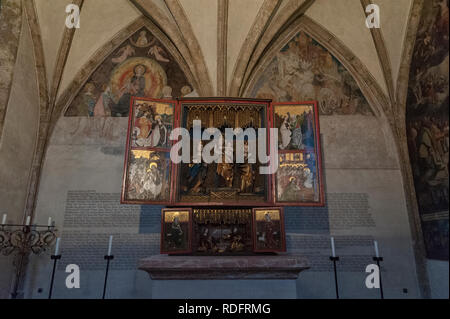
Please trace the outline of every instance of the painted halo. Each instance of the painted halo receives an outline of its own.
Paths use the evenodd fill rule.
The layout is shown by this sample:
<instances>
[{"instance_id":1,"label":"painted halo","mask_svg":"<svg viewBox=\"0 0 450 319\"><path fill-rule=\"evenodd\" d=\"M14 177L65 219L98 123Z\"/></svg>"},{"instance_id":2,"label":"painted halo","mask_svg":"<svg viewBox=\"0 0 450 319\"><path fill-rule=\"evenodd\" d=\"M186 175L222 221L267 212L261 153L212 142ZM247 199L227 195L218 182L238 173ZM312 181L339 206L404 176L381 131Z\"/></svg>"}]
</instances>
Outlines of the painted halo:
<instances>
[{"instance_id":1,"label":"painted halo","mask_svg":"<svg viewBox=\"0 0 450 319\"><path fill-rule=\"evenodd\" d=\"M120 96L121 89L127 85L127 84L134 75L138 67L144 67L145 71L144 75L145 81L145 90L144 88L145 97L158 98L162 98L162 90L167 84L167 76L164 70L158 62L150 58L138 57L128 59L112 70L110 81L110 86L114 96Z\"/></svg>"}]
</instances>

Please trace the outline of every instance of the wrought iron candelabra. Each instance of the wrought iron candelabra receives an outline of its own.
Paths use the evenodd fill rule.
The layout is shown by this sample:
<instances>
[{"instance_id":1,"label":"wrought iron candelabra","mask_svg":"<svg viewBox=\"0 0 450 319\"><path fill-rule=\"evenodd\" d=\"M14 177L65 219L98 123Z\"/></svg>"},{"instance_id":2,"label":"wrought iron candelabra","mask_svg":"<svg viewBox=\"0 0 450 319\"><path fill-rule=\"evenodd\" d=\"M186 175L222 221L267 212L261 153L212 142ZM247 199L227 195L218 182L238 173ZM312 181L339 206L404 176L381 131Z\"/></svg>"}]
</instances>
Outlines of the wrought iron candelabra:
<instances>
[{"instance_id":1,"label":"wrought iron candelabra","mask_svg":"<svg viewBox=\"0 0 450 319\"><path fill-rule=\"evenodd\" d=\"M19 284L25 267L28 261L29 254L39 255L49 249L54 244L57 230L54 225L48 225L44 226L40 225L1 224L0 227L0 253L5 256L9 256L14 255L13 263L15 267L15 281L11 296L14 299L18 297Z\"/></svg>"}]
</instances>

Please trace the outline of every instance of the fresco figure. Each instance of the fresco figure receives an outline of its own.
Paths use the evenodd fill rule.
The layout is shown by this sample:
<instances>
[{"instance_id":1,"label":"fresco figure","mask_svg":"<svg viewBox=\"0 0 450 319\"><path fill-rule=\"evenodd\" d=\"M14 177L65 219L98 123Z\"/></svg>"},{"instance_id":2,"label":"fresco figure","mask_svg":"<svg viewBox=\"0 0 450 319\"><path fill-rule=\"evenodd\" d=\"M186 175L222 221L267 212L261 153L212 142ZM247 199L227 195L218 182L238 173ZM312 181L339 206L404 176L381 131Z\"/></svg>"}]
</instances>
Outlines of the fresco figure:
<instances>
[{"instance_id":1,"label":"fresco figure","mask_svg":"<svg viewBox=\"0 0 450 319\"><path fill-rule=\"evenodd\" d=\"M146 35L146 31L144 30L139 33L139 36L136 42L136 45L140 47L145 47L149 45L149 43Z\"/></svg>"},{"instance_id":2,"label":"fresco figure","mask_svg":"<svg viewBox=\"0 0 450 319\"><path fill-rule=\"evenodd\" d=\"M116 57L111 59L111 61L115 64L119 64L123 62L129 57L134 55L135 54L135 50L132 46L128 44L120 49L119 50Z\"/></svg>"},{"instance_id":3,"label":"fresco figure","mask_svg":"<svg viewBox=\"0 0 450 319\"><path fill-rule=\"evenodd\" d=\"M449 13L448 0L430 0L423 9L421 21L418 28L415 44L414 53L410 68L408 98L407 97L406 121L409 156L413 174L416 197L422 222L422 227L428 258L443 260L448 260L449 252L448 240L449 226L448 217L449 193L449 168L448 164L449 154L448 106L449 102L449 32L448 19Z\"/></svg>"},{"instance_id":4,"label":"fresco figure","mask_svg":"<svg viewBox=\"0 0 450 319\"><path fill-rule=\"evenodd\" d=\"M95 85L91 83L88 83L85 88L85 91L83 96L84 102L87 107L88 115L89 117L93 117L94 115L94 111L96 103L96 100L94 95Z\"/></svg>"},{"instance_id":5,"label":"fresco figure","mask_svg":"<svg viewBox=\"0 0 450 319\"><path fill-rule=\"evenodd\" d=\"M162 55L165 51L160 47L155 45L149 49L148 53L150 56L154 56L156 60L161 62L165 62L166 63L171 61Z\"/></svg>"},{"instance_id":6,"label":"fresco figure","mask_svg":"<svg viewBox=\"0 0 450 319\"><path fill-rule=\"evenodd\" d=\"M144 65L140 64L134 67L134 74L130 81L128 89L129 89L130 93L133 93L133 96L140 97L144 97L145 95L146 81L144 76L147 71L147 69Z\"/></svg>"},{"instance_id":7,"label":"fresco figure","mask_svg":"<svg viewBox=\"0 0 450 319\"><path fill-rule=\"evenodd\" d=\"M113 110L115 116L127 116L129 111L131 99L132 96L141 97L145 96L145 79L144 75L146 72L146 67L143 65L136 65L134 68L134 74L129 81L126 82L124 86L120 90L120 95L118 103L112 107L112 112Z\"/></svg>"},{"instance_id":8,"label":"fresco figure","mask_svg":"<svg viewBox=\"0 0 450 319\"><path fill-rule=\"evenodd\" d=\"M114 105L114 97L111 91L111 87L108 85L103 85L103 92L98 99L94 109L94 116L98 117L111 115L111 106Z\"/></svg>"},{"instance_id":9,"label":"fresco figure","mask_svg":"<svg viewBox=\"0 0 450 319\"><path fill-rule=\"evenodd\" d=\"M302 31L290 40L270 62L261 75L257 78L249 96L260 98L268 98L277 102L318 100L321 114L328 115L338 114L343 115L361 114L366 115L373 115L368 103L354 79L341 63L335 58L322 46L306 33ZM297 134L296 145L300 145L298 138Z\"/></svg>"},{"instance_id":10,"label":"fresco figure","mask_svg":"<svg viewBox=\"0 0 450 319\"><path fill-rule=\"evenodd\" d=\"M65 116L127 117L129 113L131 97L142 97L159 99L180 97L188 93L182 93L182 88L186 87L192 92L191 86L182 70L170 53L164 46L147 28L143 27L128 38L101 63L88 79L86 83L75 97L66 111ZM163 118L162 123L166 124Z\"/></svg>"}]
</instances>

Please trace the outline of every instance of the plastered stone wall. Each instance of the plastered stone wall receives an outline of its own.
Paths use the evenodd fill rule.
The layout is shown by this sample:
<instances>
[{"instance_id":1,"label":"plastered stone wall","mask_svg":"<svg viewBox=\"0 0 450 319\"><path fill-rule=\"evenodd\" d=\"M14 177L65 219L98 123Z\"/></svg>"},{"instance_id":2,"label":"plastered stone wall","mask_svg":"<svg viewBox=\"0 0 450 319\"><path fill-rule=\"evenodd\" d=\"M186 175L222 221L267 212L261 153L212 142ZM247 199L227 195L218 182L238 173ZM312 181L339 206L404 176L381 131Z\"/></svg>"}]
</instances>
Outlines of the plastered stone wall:
<instances>
[{"instance_id":1,"label":"plastered stone wall","mask_svg":"<svg viewBox=\"0 0 450 319\"><path fill-rule=\"evenodd\" d=\"M81 11L80 18L80 27L75 33L72 46L69 54L58 94L61 94L66 89L80 69L87 63L89 59L99 48L99 47L110 39L121 30L140 16L138 11L129 1L119 0L99 0L95 1L86 1ZM54 12L55 16L63 15L64 12ZM98 20L99 12L101 12L102 18Z\"/></svg>"},{"instance_id":2,"label":"plastered stone wall","mask_svg":"<svg viewBox=\"0 0 450 319\"><path fill-rule=\"evenodd\" d=\"M1 139L3 127L10 90L12 82L14 65L15 65L22 21L22 8L21 1L5 0L0 1L0 139Z\"/></svg>"},{"instance_id":3,"label":"plastered stone wall","mask_svg":"<svg viewBox=\"0 0 450 319\"><path fill-rule=\"evenodd\" d=\"M329 235L335 236L337 253L341 256L340 270L341 294L342 298L379 298L378 291L365 288L365 267L374 255L372 239L378 240L381 253L386 260L383 266L386 298L419 298L411 240L399 168L395 158L386 146L385 136L376 118L359 115L347 116L322 116L320 122L323 145L325 182L328 203L326 208L287 208L286 215L288 253L306 255L310 260L313 268L302 273L297 283L297 297L302 298L335 298L331 265L328 260L330 253ZM127 124L127 118L73 118L65 117L60 119L51 140L44 166L36 212L36 221L45 222L49 216L53 217L60 231L63 257L57 272L54 297L59 298L100 298L103 286L104 260L109 234L114 236L113 252L116 257L112 265L108 298L152 298L152 282L145 273L135 269L138 258L159 253L159 216L161 207L119 205ZM50 254L32 258L26 285L27 297L46 298L51 270ZM77 263L81 270L81 288L69 290L65 286L65 264ZM237 297L246 297L240 288L246 282L236 281Z\"/></svg>"},{"instance_id":4,"label":"plastered stone wall","mask_svg":"<svg viewBox=\"0 0 450 319\"><path fill-rule=\"evenodd\" d=\"M338 1L316 0L305 14L333 33L338 38L353 52L358 56L374 77L385 92L387 94L387 87L386 87L383 74L374 43L370 34L370 29L365 27L365 21L366 17L363 9L359 1L347 0Z\"/></svg>"},{"instance_id":5,"label":"plastered stone wall","mask_svg":"<svg viewBox=\"0 0 450 319\"><path fill-rule=\"evenodd\" d=\"M21 223L24 209L30 171L37 135L39 115L39 98L32 41L28 24L25 18L22 23L22 35L20 39L16 63L14 67L14 77L9 98L3 131L3 135L0 141L0 214L8 213L8 223ZM0 298L8 297L10 281L12 272L12 258L2 257L0 261Z\"/></svg>"}]
</instances>

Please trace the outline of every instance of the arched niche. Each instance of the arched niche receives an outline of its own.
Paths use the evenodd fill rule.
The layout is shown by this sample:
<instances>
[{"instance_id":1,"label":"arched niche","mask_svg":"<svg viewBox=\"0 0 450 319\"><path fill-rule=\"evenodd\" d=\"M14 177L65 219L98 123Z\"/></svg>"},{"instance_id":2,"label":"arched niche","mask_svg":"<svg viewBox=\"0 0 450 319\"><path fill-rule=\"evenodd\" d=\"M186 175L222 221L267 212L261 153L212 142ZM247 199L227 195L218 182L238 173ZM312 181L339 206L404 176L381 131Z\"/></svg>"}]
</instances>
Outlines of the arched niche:
<instances>
[{"instance_id":1,"label":"arched niche","mask_svg":"<svg viewBox=\"0 0 450 319\"><path fill-rule=\"evenodd\" d=\"M386 95L360 59L337 38L317 23L306 16L300 16L276 35L266 49L259 58L256 66L243 77L248 80L242 85L241 96L248 97L261 97L284 101L311 100L318 100L322 115L354 115L371 116L376 118L379 128L383 133L383 141L386 147L386 152L393 162L394 166L398 167L398 148L393 130L395 129L395 122L390 101ZM293 86L297 86L295 94L258 95L258 89L265 85L269 86L269 93L271 84L286 87L286 83L282 83L284 79L274 79L264 82L264 77L276 77L281 67L294 75ZM332 88L335 92L334 96L330 101L335 105L331 108L321 102L330 100L327 96L332 93L326 84L317 84L317 80L321 80L319 76L322 72L329 78L333 77L333 69L336 76L337 88ZM278 59L284 60L283 63L294 63L297 70L289 70L289 66L280 66ZM326 67L328 62L329 67L328 74L322 70L310 70L314 68L321 68ZM305 54L314 54L309 59L302 59ZM290 54L298 55L292 59L286 56ZM299 79L305 81L304 85L299 85ZM311 48L316 48L313 53L307 51ZM312 71L312 75L305 71L306 69ZM296 47L289 50L290 45Z\"/></svg>"},{"instance_id":2,"label":"arched niche","mask_svg":"<svg viewBox=\"0 0 450 319\"><path fill-rule=\"evenodd\" d=\"M147 81L145 90L137 93L153 98L174 97L182 96L181 89L188 85L191 90L200 91L198 82L184 58L168 37L155 25L145 17L141 17L120 32L116 36L101 47L78 72L66 90L62 93L57 102L52 120L53 129L60 116L110 116L110 112L89 113L80 103L84 103L86 99L97 104L100 98L106 91L109 86L114 96L114 102L118 103L121 94L120 90L127 84L122 77L129 81L137 65L145 65L144 77ZM91 99L83 97L87 92ZM171 85L172 92L165 87ZM115 79L110 78L115 75ZM157 86L156 90L153 86Z\"/></svg>"}]
</instances>

